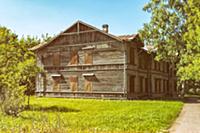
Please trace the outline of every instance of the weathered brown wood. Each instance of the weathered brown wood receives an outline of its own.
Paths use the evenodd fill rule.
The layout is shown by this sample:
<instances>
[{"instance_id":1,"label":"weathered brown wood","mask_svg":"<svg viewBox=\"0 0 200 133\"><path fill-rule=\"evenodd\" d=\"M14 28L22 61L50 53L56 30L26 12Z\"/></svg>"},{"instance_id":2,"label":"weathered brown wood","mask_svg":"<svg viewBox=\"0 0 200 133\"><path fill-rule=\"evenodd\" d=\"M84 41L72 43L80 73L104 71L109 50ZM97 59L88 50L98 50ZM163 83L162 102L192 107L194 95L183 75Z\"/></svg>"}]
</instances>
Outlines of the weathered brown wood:
<instances>
[{"instance_id":1,"label":"weathered brown wood","mask_svg":"<svg viewBox=\"0 0 200 133\"><path fill-rule=\"evenodd\" d=\"M60 35L75 35L87 33L94 32L98 32L95 30L91 30L83 31L79 31L77 28L77 32L63 33Z\"/></svg>"},{"instance_id":2,"label":"weathered brown wood","mask_svg":"<svg viewBox=\"0 0 200 133\"><path fill-rule=\"evenodd\" d=\"M128 38L123 37L123 41L118 37L103 32L93 27L83 23L77 22L53 40L47 45L37 50L37 64L45 70L45 78L39 73L37 77L37 86L36 91L38 95L45 92L46 96L65 97L102 97L100 98L108 97L112 98L114 97L119 99L123 98L128 99L144 97L172 96L176 94L175 85L176 78L174 74L174 69L169 69L169 63L163 61L159 62L155 61L153 54L148 54L142 47L144 46L142 42L138 42L137 38L130 40L131 36L127 36Z\"/></svg>"}]
</instances>

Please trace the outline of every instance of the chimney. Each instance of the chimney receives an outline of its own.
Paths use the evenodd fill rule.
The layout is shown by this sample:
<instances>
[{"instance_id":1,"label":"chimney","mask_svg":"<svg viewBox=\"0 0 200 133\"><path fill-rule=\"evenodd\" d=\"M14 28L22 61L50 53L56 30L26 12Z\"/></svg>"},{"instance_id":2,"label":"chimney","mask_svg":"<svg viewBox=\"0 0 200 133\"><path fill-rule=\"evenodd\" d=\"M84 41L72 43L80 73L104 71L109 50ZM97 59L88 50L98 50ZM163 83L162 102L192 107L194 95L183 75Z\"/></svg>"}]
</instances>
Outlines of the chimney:
<instances>
[{"instance_id":1,"label":"chimney","mask_svg":"<svg viewBox=\"0 0 200 133\"><path fill-rule=\"evenodd\" d=\"M109 26L108 24L103 24L102 26L102 30L107 33L108 33L108 32L109 28L108 30Z\"/></svg>"}]
</instances>

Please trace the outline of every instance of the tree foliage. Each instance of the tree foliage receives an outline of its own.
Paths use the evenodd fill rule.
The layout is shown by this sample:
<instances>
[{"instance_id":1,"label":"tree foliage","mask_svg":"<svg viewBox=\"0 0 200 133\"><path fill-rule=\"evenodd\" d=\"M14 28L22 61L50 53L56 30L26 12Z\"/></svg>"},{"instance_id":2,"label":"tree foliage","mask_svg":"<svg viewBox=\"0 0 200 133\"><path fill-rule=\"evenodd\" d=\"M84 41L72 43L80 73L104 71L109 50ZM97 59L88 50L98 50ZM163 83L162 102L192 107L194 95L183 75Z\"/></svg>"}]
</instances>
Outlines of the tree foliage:
<instances>
[{"instance_id":1,"label":"tree foliage","mask_svg":"<svg viewBox=\"0 0 200 133\"><path fill-rule=\"evenodd\" d=\"M36 62L35 55L30 51L28 49L40 43L41 39L36 38L28 36L27 37L23 37L20 39L18 39L17 35L10 30L5 27L0 27L0 103L1 111L5 113L6 114L16 116L24 109L25 105L25 94L30 95L34 92L35 84L35 76L37 72L42 71L37 67ZM42 40L47 41L51 38L47 35L42 36Z\"/></svg>"},{"instance_id":2,"label":"tree foliage","mask_svg":"<svg viewBox=\"0 0 200 133\"><path fill-rule=\"evenodd\" d=\"M200 0L152 0L144 6L144 11L151 13L151 19L149 23L144 24L144 27L139 32L142 39L146 45L153 45L156 50L156 60L165 60L171 62L172 64L176 64L177 73L178 79L181 83L182 82L190 80L200 81Z\"/></svg>"},{"instance_id":3,"label":"tree foliage","mask_svg":"<svg viewBox=\"0 0 200 133\"><path fill-rule=\"evenodd\" d=\"M187 80L200 81L200 1L198 0L189 0L186 7L185 6L185 10L187 17L185 25L187 31L186 31L183 36L183 40L185 41L186 47L185 53L182 54L179 66L178 75L183 81Z\"/></svg>"}]
</instances>

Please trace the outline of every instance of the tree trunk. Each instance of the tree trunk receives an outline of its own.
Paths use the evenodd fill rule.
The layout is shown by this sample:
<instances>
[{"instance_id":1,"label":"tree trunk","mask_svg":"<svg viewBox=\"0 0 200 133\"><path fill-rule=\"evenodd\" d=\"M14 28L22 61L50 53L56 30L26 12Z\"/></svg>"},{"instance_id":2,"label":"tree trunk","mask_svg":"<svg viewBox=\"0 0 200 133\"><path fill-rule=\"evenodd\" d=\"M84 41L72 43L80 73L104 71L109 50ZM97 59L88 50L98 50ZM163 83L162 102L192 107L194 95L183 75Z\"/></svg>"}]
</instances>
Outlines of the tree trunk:
<instances>
[{"instance_id":1,"label":"tree trunk","mask_svg":"<svg viewBox=\"0 0 200 133\"><path fill-rule=\"evenodd\" d=\"M28 95L27 108L28 109L30 109L30 95Z\"/></svg>"}]
</instances>

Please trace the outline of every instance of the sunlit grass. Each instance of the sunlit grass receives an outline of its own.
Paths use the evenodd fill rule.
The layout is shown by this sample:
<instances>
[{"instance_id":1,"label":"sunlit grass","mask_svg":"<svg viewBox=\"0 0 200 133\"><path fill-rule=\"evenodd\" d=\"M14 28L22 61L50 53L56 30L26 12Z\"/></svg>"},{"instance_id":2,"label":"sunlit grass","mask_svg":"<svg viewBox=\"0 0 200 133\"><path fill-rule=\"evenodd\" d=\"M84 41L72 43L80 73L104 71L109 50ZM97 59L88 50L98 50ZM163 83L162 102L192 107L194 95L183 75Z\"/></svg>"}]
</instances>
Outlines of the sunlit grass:
<instances>
[{"instance_id":1,"label":"sunlit grass","mask_svg":"<svg viewBox=\"0 0 200 133\"><path fill-rule=\"evenodd\" d=\"M58 132L62 133L69 132L146 132L156 132L166 130L177 116L180 111L182 107L183 103L179 102L165 101L145 101L107 100L97 100L75 99L49 98L36 98L32 97L30 109L22 112L18 118L0 115L0 132L52 132Z\"/></svg>"}]
</instances>

